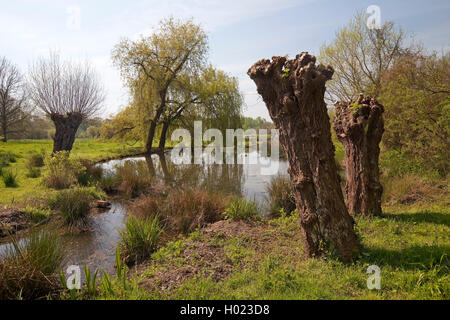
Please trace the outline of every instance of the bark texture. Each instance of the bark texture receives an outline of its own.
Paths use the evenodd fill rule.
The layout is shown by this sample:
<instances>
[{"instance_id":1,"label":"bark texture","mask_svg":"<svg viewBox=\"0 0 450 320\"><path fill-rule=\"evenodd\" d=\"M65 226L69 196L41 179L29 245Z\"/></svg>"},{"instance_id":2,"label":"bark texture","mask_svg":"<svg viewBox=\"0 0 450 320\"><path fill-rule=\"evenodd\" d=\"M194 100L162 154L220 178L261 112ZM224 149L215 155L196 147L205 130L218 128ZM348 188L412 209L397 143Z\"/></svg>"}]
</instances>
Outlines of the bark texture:
<instances>
[{"instance_id":1,"label":"bark texture","mask_svg":"<svg viewBox=\"0 0 450 320\"><path fill-rule=\"evenodd\" d=\"M75 140L76 133L83 120L83 117L81 113L76 112L74 113L70 113L66 115L56 114L57 113L51 114L51 120L53 121L56 130L53 138L54 142L53 149L53 154L60 151L71 151L73 144Z\"/></svg>"},{"instance_id":2,"label":"bark texture","mask_svg":"<svg viewBox=\"0 0 450 320\"><path fill-rule=\"evenodd\" d=\"M358 251L358 244L354 229L354 220L348 213L339 183L339 179L334 158L334 147L331 140L330 123L324 98L326 80L331 79L334 70L330 67L315 66L315 57L303 52L291 61L284 57L273 57L272 61L265 59L258 61L248 70L248 74L254 81L280 134L280 143L288 158L289 164L288 172L295 189L296 204L299 214L302 235L304 239L306 252L310 256L319 256L331 248L336 252L343 261L349 261Z\"/></svg>"},{"instance_id":3,"label":"bark texture","mask_svg":"<svg viewBox=\"0 0 450 320\"><path fill-rule=\"evenodd\" d=\"M346 155L346 190L347 205L349 212L353 214L372 215L380 215L382 211L381 207L382 187L380 183L379 162L379 158L380 150L379 146L384 130L384 124L382 114L384 111L384 107L373 98L360 95L358 99L351 101L335 103L336 113L333 125L338 138L343 144Z\"/></svg>"}]
</instances>

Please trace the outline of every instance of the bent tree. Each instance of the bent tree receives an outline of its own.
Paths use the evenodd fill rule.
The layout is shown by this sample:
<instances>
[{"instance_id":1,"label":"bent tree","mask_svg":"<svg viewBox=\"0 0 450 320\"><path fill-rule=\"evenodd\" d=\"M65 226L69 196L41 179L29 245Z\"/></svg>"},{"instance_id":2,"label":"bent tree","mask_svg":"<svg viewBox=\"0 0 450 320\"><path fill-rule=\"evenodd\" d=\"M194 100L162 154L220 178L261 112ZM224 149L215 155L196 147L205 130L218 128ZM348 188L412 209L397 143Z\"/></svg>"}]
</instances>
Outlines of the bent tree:
<instances>
[{"instance_id":1,"label":"bent tree","mask_svg":"<svg viewBox=\"0 0 450 320\"><path fill-rule=\"evenodd\" d=\"M75 138L77 130L83 121L93 116L99 111L104 100L104 92L95 72L88 63L73 63L61 60L58 54L52 53L49 59L39 58L31 67L29 78L30 93L31 99L36 107L42 111L53 121L56 130L54 136L53 154L59 151L71 151Z\"/></svg>"},{"instance_id":2,"label":"bent tree","mask_svg":"<svg viewBox=\"0 0 450 320\"><path fill-rule=\"evenodd\" d=\"M382 188L379 177L379 158L380 150L379 146L384 130L384 124L382 114L384 110L383 106L375 99L361 94L358 99L345 102L339 102L335 104L336 109L336 113L333 125L338 138L342 143L344 147L346 155L346 194L348 211L353 214L372 215L379 215L382 213L381 206Z\"/></svg>"},{"instance_id":3,"label":"bent tree","mask_svg":"<svg viewBox=\"0 0 450 320\"><path fill-rule=\"evenodd\" d=\"M325 83L332 77L334 70L330 67L315 66L316 58L304 52L289 60L285 57L273 56L272 61L265 59L258 61L248 70L248 74L254 82L268 109L270 115L280 135L280 142L288 158L289 164L288 171L295 190L296 206L299 213L301 230L305 245L306 253L310 256L319 256L331 249L336 252L343 261L349 261L358 251L358 244L354 229L354 220L348 213L345 205L334 158L334 147L331 140L330 124L326 105L324 101Z\"/></svg>"}]
</instances>

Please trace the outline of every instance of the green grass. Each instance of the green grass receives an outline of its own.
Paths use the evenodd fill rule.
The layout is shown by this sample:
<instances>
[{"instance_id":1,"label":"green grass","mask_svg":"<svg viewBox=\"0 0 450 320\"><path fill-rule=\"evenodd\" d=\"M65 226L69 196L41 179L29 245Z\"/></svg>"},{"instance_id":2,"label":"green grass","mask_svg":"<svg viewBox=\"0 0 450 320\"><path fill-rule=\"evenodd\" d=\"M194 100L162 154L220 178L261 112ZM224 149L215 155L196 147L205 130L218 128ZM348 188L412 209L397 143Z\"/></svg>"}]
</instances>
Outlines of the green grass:
<instances>
[{"instance_id":1,"label":"green grass","mask_svg":"<svg viewBox=\"0 0 450 320\"><path fill-rule=\"evenodd\" d=\"M5 169L3 167L0 173L2 180L4 184L5 188L16 188L18 187L17 178L18 174L11 169Z\"/></svg>"},{"instance_id":2,"label":"green grass","mask_svg":"<svg viewBox=\"0 0 450 320\"><path fill-rule=\"evenodd\" d=\"M157 215L150 219L145 219L141 220L131 215L127 220L125 230L121 231L121 250L125 262L129 264L133 264L141 262L143 259L147 258L156 250L158 241L163 232L163 230L159 223Z\"/></svg>"},{"instance_id":3,"label":"green grass","mask_svg":"<svg viewBox=\"0 0 450 320\"><path fill-rule=\"evenodd\" d=\"M198 230L188 237L174 242L170 242L152 255L151 263L137 275L130 277L128 290L123 290L123 284L116 281L112 285L113 289L108 298L115 299L380 299L450 299L449 255L450 251L450 212L443 203L424 209L419 206L385 208L384 216L371 218L361 217L356 219L358 232L362 240L361 256L351 264L345 264L331 257L319 259L309 259L305 257L303 245L299 232L298 217L294 215L284 215L267 223L259 223L252 232L229 237L218 231L215 235ZM211 275L216 266L207 264L197 255L183 255L183 251L190 249L194 252L206 246L225 253L220 266L228 264L233 266L232 272L222 280L215 280ZM144 283L177 268L200 268L199 274L189 277L173 288L160 287L157 280L154 286L136 286L136 283ZM371 290L367 288L367 268L373 264L381 268L381 290Z\"/></svg>"},{"instance_id":4,"label":"green grass","mask_svg":"<svg viewBox=\"0 0 450 320\"><path fill-rule=\"evenodd\" d=\"M13 241L13 245L0 260L0 292L0 299L34 299L46 297L47 295L55 292L59 286L56 272L59 269L64 258L64 249L58 236L47 232L32 232L29 237L22 242Z\"/></svg>"},{"instance_id":5,"label":"green grass","mask_svg":"<svg viewBox=\"0 0 450 320\"><path fill-rule=\"evenodd\" d=\"M62 190L56 193L49 198L48 201L50 208L54 210L58 210L61 214L65 222L69 225L73 225L77 223L85 223L90 210L91 202L95 199L99 199L103 197L103 194L95 190L95 188L81 187L66 190Z\"/></svg>"},{"instance_id":6,"label":"green grass","mask_svg":"<svg viewBox=\"0 0 450 320\"><path fill-rule=\"evenodd\" d=\"M31 157L37 154L51 154L53 143L51 140L11 140L6 143L0 141L0 155L6 154L8 159L8 167L3 170L11 169L17 172L17 181L18 187L14 188L5 188L3 183L0 183L0 204L9 204L25 202L28 200L43 198L50 190L41 184L42 178L28 177L29 171L27 168L27 163ZM98 161L126 155L136 154L143 151L142 146L138 145L131 146L125 143L109 141L102 141L90 139L77 139L72 150L71 157ZM10 162L11 154L14 154L15 162Z\"/></svg>"},{"instance_id":7,"label":"green grass","mask_svg":"<svg viewBox=\"0 0 450 320\"><path fill-rule=\"evenodd\" d=\"M44 209L28 206L23 209L23 210L27 217L33 224L37 224L45 220L50 217L51 211L48 209Z\"/></svg>"},{"instance_id":8,"label":"green grass","mask_svg":"<svg viewBox=\"0 0 450 320\"><path fill-rule=\"evenodd\" d=\"M225 218L233 221L244 220L250 221L251 220L258 220L259 214L259 209L256 203L252 201L248 200L244 198L234 198L231 202L226 209L223 214Z\"/></svg>"}]
</instances>

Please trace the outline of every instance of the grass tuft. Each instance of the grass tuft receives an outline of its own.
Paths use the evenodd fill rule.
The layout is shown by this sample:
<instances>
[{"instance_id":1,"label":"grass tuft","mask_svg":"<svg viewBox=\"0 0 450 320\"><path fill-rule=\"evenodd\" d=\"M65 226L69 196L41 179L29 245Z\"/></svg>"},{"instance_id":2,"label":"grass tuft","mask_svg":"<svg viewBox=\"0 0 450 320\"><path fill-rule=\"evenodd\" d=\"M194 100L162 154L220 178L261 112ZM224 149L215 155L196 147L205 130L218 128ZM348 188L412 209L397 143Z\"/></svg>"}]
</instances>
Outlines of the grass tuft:
<instances>
[{"instance_id":1,"label":"grass tuft","mask_svg":"<svg viewBox=\"0 0 450 320\"><path fill-rule=\"evenodd\" d=\"M127 264L133 264L138 263L149 257L156 249L158 241L163 232L163 230L159 223L158 217L156 216L152 218L142 220L130 215L127 221L125 229L121 233L121 253L124 260Z\"/></svg>"},{"instance_id":2,"label":"grass tuft","mask_svg":"<svg viewBox=\"0 0 450 320\"><path fill-rule=\"evenodd\" d=\"M260 217L258 205L253 201L247 200L244 198L236 198L232 200L232 201L226 209L223 214L226 219L235 221L244 220L246 221L259 220Z\"/></svg>"},{"instance_id":3,"label":"grass tuft","mask_svg":"<svg viewBox=\"0 0 450 320\"><path fill-rule=\"evenodd\" d=\"M62 262L64 257L64 250L59 239L56 235L46 232L32 232L29 238L19 242L13 238L13 245L0 259L0 299L32 299L43 298L59 289L59 283L56 273Z\"/></svg>"},{"instance_id":4,"label":"grass tuft","mask_svg":"<svg viewBox=\"0 0 450 320\"><path fill-rule=\"evenodd\" d=\"M268 186L266 191L267 191L270 209L270 213L271 217L276 217L280 216L280 212L283 208L284 212L290 213L296 209L294 190L291 182L289 176L280 175L273 178Z\"/></svg>"}]
</instances>

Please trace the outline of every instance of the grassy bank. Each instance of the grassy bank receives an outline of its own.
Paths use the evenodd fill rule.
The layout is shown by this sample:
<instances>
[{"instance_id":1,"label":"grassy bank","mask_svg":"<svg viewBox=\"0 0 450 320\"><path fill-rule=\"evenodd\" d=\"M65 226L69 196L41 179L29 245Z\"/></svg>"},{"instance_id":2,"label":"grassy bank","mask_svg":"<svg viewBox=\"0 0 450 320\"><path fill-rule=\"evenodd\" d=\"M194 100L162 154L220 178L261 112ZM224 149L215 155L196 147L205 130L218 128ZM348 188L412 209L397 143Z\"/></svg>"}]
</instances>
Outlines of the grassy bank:
<instances>
[{"instance_id":1,"label":"grassy bank","mask_svg":"<svg viewBox=\"0 0 450 320\"><path fill-rule=\"evenodd\" d=\"M0 203L6 205L11 205L17 203L21 203L31 199L40 198L49 190L41 184L42 177L29 177L29 173L27 169L27 162L32 155L43 153L47 155L51 153L53 144L52 140L11 140L6 143L0 142L0 153L13 155L14 161L8 163L4 170L8 172L12 172L16 177L16 185L13 187L6 187L3 181L0 181ZM131 146L126 143L88 139L77 139L70 157L98 161L128 155L132 155L140 153L144 150L141 145L135 145Z\"/></svg>"},{"instance_id":2,"label":"grassy bank","mask_svg":"<svg viewBox=\"0 0 450 320\"><path fill-rule=\"evenodd\" d=\"M450 294L449 256L450 250L450 212L444 203L436 203L424 209L422 205L386 207L384 216L371 218L360 217L356 219L358 233L361 238L362 248L360 257L351 264L341 263L331 255L321 259L309 259L305 257L303 245L299 232L298 217L294 215L285 215L269 221L244 221L222 220L168 243L152 254L147 261L130 270L126 278L121 270L115 278L100 279L96 291L79 293L78 298L105 299L448 299ZM372 264L381 268L381 290L371 290L367 289L367 270ZM65 293L62 298L71 297Z\"/></svg>"}]
</instances>

